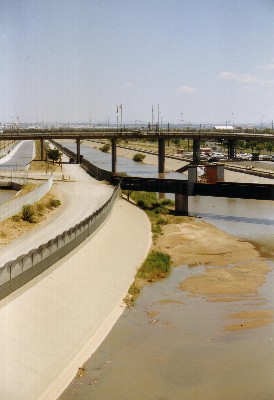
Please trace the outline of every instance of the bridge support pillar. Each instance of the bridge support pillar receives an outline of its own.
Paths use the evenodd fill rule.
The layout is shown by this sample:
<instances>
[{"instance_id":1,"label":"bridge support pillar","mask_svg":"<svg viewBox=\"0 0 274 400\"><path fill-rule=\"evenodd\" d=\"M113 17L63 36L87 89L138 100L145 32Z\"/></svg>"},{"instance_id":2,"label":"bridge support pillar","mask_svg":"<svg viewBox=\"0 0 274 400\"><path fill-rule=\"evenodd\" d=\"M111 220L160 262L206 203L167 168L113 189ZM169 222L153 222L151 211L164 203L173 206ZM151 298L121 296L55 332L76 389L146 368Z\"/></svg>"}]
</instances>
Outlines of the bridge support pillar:
<instances>
[{"instance_id":1,"label":"bridge support pillar","mask_svg":"<svg viewBox=\"0 0 274 400\"><path fill-rule=\"evenodd\" d=\"M42 161L43 159L44 153L43 149L44 151L44 140L42 139L40 139L40 155Z\"/></svg>"},{"instance_id":2,"label":"bridge support pillar","mask_svg":"<svg viewBox=\"0 0 274 400\"><path fill-rule=\"evenodd\" d=\"M164 173L165 171L165 139L163 138L158 138L158 173Z\"/></svg>"},{"instance_id":3,"label":"bridge support pillar","mask_svg":"<svg viewBox=\"0 0 274 400\"><path fill-rule=\"evenodd\" d=\"M112 160L112 173L115 174L116 174L117 170L117 151L116 142L116 138L112 138L111 141Z\"/></svg>"},{"instance_id":4,"label":"bridge support pillar","mask_svg":"<svg viewBox=\"0 0 274 400\"><path fill-rule=\"evenodd\" d=\"M236 156L236 140L228 140L228 159L233 160L235 160Z\"/></svg>"},{"instance_id":5,"label":"bridge support pillar","mask_svg":"<svg viewBox=\"0 0 274 400\"><path fill-rule=\"evenodd\" d=\"M193 139L193 164L199 164L200 162L200 142L201 142L200 138L197 138Z\"/></svg>"},{"instance_id":6,"label":"bridge support pillar","mask_svg":"<svg viewBox=\"0 0 274 400\"><path fill-rule=\"evenodd\" d=\"M197 166L195 165L189 165L188 170L188 193L186 194L175 193L175 213L179 215L188 215L188 198L193 195L194 187L194 185L197 181Z\"/></svg>"},{"instance_id":7,"label":"bridge support pillar","mask_svg":"<svg viewBox=\"0 0 274 400\"><path fill-rule=\"evenodd\" d=\"M178 215L188 215L188 195L186 195L175 193L175 213Z\"/></svg>"},{"instance_id":8,"label":"bridge support pillar","mask_svg":"<svg viewBox=\"0 0 274 400\"><path fill-rule=\"evenodd\" d=\"M76 140L77 152L76 150L77 156L77 161L76 159L77 164L80 164L81 160L80 151L80 138L77 138Z\"/></svg>"}]
</instances>

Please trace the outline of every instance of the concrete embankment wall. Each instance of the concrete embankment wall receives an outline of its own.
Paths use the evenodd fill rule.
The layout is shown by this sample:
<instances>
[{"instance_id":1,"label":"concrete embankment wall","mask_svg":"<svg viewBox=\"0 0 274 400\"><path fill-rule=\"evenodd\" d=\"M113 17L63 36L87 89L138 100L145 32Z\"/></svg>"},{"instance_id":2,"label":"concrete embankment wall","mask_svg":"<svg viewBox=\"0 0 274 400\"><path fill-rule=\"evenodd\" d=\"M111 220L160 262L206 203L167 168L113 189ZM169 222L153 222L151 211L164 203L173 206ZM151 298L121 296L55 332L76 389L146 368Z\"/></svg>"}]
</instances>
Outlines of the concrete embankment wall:
<instances>
[{"instance_id":1,"label":"concrete embankment wall","mask_svg":"<svg viewBox=\"0 0 274 400\"><path fill-rule=\"evenodd\" d=\"M99 227L109 214L115 201L119 194L119 188L117 187L108 201L91 215L73 227L38 247L12 261L7 262L0 270L0 300L4 298L37 276L50 267L77 247Z\"/></svg>"},{"instance_id":2,"label":"concrete embankment wall","mask_svg":"<svg viewBox=\"0 0 274 400\"><path fill-rule=\"evenodd\" d=\"M20 212L22 208L25 204L33 204L38 201L51 189L53 181L53 176L51 176L46 182L30 192L24 195L9 201L0 205L0 222ZM18 184L12 182L11 184L12 188L17 190L19 188Z\"/></svg>"},{"instance_id":3,"label":"concrete embankment wall","mask_svg":"<svg viewBox=\"0 0 274 400\"><path fill-rule=\"evenodd\" d=\"M8 298L2 301L0 305L0 340L0 368L3 373L0 376L0 398L7 400L56 400L75 375L77 370L98 347L123 311L123 299L139 267L146 256L151 244L151 235L150 224L145 213L136 207L123 200L118 199L105 223L97 231L95 235L85 241L76 249L63 259Z\"/></svg>"}]
</instances>

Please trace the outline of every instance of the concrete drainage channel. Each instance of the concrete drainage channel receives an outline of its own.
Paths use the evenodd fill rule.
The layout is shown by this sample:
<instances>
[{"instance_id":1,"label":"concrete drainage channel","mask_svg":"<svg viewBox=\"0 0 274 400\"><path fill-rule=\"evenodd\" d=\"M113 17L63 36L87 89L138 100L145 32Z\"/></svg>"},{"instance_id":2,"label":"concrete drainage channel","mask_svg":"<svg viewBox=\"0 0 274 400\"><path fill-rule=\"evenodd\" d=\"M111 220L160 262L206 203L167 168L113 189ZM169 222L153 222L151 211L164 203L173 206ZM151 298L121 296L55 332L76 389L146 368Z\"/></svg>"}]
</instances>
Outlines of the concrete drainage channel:
<instances>
[{"instance_id":1,"label":"concrete drainage channel","mask_svg":"<svg viewBox=\"0 0 274 400\"><path fill-rule=\"evenodd\" d=\"M111 211L112 207L119 195L121 187L117 186L109 200L100 208L91 215L73 227L45 243L12 261L8 262L0 268L0 301L46 270L73 250L91 235L105 220Z\"/></svg>"}]
</instances>

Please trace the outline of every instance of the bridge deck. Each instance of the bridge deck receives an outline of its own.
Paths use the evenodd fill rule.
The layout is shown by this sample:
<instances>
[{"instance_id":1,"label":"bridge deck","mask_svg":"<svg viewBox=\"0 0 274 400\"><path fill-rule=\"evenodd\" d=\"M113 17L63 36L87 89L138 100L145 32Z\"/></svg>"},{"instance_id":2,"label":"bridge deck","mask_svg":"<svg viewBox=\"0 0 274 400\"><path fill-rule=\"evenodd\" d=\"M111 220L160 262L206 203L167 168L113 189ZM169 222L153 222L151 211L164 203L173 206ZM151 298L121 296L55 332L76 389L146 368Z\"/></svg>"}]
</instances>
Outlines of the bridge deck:
<instances>
[{"instance_id":1,"label":"bridge deck","mask_svg":"<svg viewBox=\"0 0 274 400\"><path fill-rule=\"evenodd\" d=\"M174 138L191 139L242 140L273 141L274 139L274 133L260 133L228 131L195 131L165 130L155 131L146 129L132 130L115 130L111 129L99 130L86 130L38 130L34 132L29 130L17 130L5 131L1 133L0 140L16 140L61 139L111 139L115 138L120 139L130 139L139 138L146 139L156 139L160 137L168 139Z\"/></svg>"},{"instance_id":2,"label":"bridge deck","mask_svg":"<svg viewBox=\"0 0 274 400\"><path fill-rule=\"evenodd\" d=\"M161 179L130 177L125 177L121 178L117 177L113 177L112 182L117 185L120 180L122 190L142 191L181 194L191 196L207 196L220 197L265 200L274 200L274 185L264 184L236 183L234 182L219 182L215 184L199 183L188 183L188 181L183 181L171 179Z\"/></svg>"}]
</instances>

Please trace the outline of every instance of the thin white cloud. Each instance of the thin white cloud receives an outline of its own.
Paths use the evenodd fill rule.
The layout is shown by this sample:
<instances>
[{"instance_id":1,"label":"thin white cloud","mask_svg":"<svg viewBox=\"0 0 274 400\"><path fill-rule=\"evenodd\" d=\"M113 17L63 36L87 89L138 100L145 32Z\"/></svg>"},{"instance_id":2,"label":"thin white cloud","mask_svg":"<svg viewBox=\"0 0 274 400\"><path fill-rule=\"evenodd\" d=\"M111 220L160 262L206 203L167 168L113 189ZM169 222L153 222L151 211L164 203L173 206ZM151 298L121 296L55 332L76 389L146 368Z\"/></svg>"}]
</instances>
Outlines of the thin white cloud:
<instances>
[{"instance_id":1,"label":"thin white cloud","mask_svg":"<svg viewBox=\"0 0 274 400\"><path fill-rule=\"evenodd\" d=\"M265 80L249 74L239 74L225 71L220 73L217 77L218 80L233 81L237 83L248 84L255 84L260 85L269 86L274 84L274 80Z\"/></svg>"},{"instance_id":2,"label":"thin white cloud","mask_svg":"<svg viewBox=\"0 0 274 400\"><path fill-rule=\"evenodd\" d=\"M267 65L256 66L256 69L264 71L269 71L274 70L274 64L265 64Z\"/></svg>"},{"instance_id":3,"label":"thin white cloud","mask_svg":"<svg viewBox=\"0 0 274 400\"><path fill-rule=\"evenodd\" d=\"M217 79L222 80L226 80L238 82L243 83L259 83L259 79L256 77L254 77L249 74L239 74L231 72L223 71L225 72L221 72L218 76Z\"/></svg>"},{"instance_id":4,"label":"thin white cloud","mask_svg":"<svg viewBox=\"0 0 274 400\"><path fill-rule=\"evenodd\" d=\"M198 90L192 87L186 86L180 86L177 90L178 92L186 94L194 95L198 93Z\"/></svg>"},{"instance_id":5,"label":"thin white cloud","mask_svg":"<svg viewBox=\"0 0 274 400\"><path fill-rule=\"evenodd\" d=\"M126 87L133 87L133 83L130 81L129 80L126 84Z\"/></svg>"}]
</instances>

